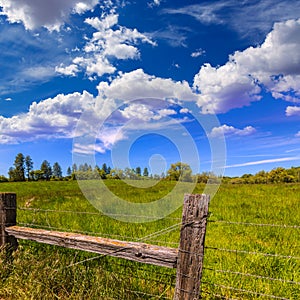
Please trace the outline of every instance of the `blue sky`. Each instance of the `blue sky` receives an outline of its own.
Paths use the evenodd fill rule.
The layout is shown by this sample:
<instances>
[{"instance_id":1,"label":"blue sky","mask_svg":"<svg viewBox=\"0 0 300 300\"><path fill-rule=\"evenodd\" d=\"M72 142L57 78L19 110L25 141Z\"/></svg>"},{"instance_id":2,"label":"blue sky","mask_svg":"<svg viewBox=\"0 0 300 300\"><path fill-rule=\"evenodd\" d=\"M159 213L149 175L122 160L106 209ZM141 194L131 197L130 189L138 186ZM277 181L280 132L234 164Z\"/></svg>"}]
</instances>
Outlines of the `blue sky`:
<instances>
[{"instance_id":1,"label":"blue sky","mask_svg":"<svg viewBox=\"0 0 300 300\"><path fill-rule=\"evenodd\" d=\"M169 1L165 0L131 1L68 0L60 1L32 0L0 0L0 174L5 175L19 152L32 157L36 170L46 158L50 163L59 162L64 171L75 162L87 161L101 166L104 162L113 167L148 167L152 173L164 173L171 163L181 160L190 164L195 172L214 171L232 176L280 167L300 166L300 2L287 0Z\"/></svg>"}]
</instances>

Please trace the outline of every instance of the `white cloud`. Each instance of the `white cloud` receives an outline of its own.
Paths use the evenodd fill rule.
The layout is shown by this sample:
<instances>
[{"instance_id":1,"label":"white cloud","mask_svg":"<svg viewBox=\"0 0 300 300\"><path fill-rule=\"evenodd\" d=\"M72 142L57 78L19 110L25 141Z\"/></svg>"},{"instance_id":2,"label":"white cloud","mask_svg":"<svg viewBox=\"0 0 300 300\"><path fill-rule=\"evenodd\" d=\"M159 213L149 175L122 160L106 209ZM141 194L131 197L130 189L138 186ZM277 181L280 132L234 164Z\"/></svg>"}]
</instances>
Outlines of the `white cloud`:
<instances>
[{"instance_id":1,"label":"white cloud","mask_svg":"<svg viewBox=\"0 0 300 300\"><path fill-rule=\"evenodd\" d=\"M202 3L184 6L176 9L164 9L162 13L171 14L181 14L188 15L194 18L198 21L204 24L224 24L228 25L238 32L243 36L254 36L255 38L262 33L265 34L270 31L274 22L282 22L291 19L299 18L300 10L300 1L280 0L273 0L255 1L247 0L238 2L234 0L223 0L221 1L207 1Z\"/></svg>"},{"instance_id":2,"label":"white cloud","mask_svg":"<svg viewBox=\"0 0 300 300\"><path fill-rule=\"evenodd\" d=\"M194 88L199 90L200 94L197 103L202 109L202 113L222 113L234 108L239 108L248 105L253 101L257 101L261 99L260 93L262 89L256 84L255 80L242 70L239 65L231 61L223 66L217 68L213 67L209 64L206 64L202 66L199 72L194 79Z\"/></svg>"},{"instance_id":3,"label":"white cloud","mask_svg":"<svg viewBox=\"0 0 300 300\"><path fill-rule=\"evenodd\" d=\"M26 114L22 114L8 118L0 116L0 131L1 133L0 144L7 143L17 143L25 141L31 141L36 139L52 137L61 138L63 137L68 138L72 137L73 129L76 124L81 111L88 109L95 101L92 95L85 91L81 94L79 93L75 93L67 95L58 94L55 98L47 99L38 103L34 102L30 106L29 110Z\"/></svg>"},{"instance_id":4,"label":"white cloud","mask_svg":"<svg viewBox=\"0 0 300 300\"><path fill-rule=\"evenodd\" d=\"M1 14L6 16L9 22L14 23L23 23L26 29L33 30L39 27L45 27L51 31L56 30L58 31L71 13L77 13L81 14L94 8L99 2L99 0L88 0L84 1L74 0L53 1L43 0L0 0L0 5L3 9Z\"/></svg>"},{"instance_id":5,"label":"white cloud","mask_svg":"<svg viewBox=\"0 0 300 300\"><path fill-rule=\"evenodd\" d=\"M191 113L193 112L189 111L190 110L186 108L182 108L181 110L180 108L180 113L183 114Z\"/></svg>"},{"instance_id":6,"label":"white cloud","mask_svg":"<svg viewBox=\"0 0 300 300\"><path fill-rule=\"evenodd\" d=\"M149 111L149 106L144 104L132 104L128 106L123 110L121 112L124 117L128 119L135 118L139 119L143 119L146 121L148 121L152 119L154 115L154 111L153 113L150 109Z\"/></svg>"},{"instance_id":7,"label":"white cloud","mask_svg":"<svg viewBox=\"0 0 300 300\"><path fill-rule=\"evenodd\" d=\"M206 52L206 51L200 48L200 49L195 50L197 51L192 52L191 57L196 58L205 54Z\"/></svg>"},{"instance_id":8,"label":"white cloud","mask_svg":"<svg viewBox=\"0 0 300 300\"><path fill-rule=\"evenodd\" d=\"M89 24L100 32L101 32L110 28L118 24L118 15L116 14L111 14L109 15L108 15L102 20L96 17L92 18L87 18L85 21L85 23Z\"/></svg>"},{"instance_id":9,"label":"white cloud","mask_svg":"<svg viewBox=\"0 0 300 300\"><path fill-rule=\"evenodd\" d=\"M217 24L222 23L221 19L217 16L216 12L227 6L228 1L224 1L226 2L215 2L212 4L207 3L203 4L199 4L186 6L181 8L173 9L165 9L164 8L163 13L172 14L184 14L189 15L193 17L202 23L206 24L217 23Z\"/></svg>"},{"instance_id":10,"label":"white cloud","mask_svg":"<svg viewBox=\"0 0 300 300\"><path fill-rule=\"evenodd\" d=\"M5 101L12 101L12 98L10 97L6 98L5 97Z\"/></svg>"},{"instance_id":11,"label":"white cloud","mask_svg":"<svg viewBox=\"0 0 300 300\"><path fill-rule=\"evenodd\" d=\"M140 57L140 53L136 45L141 42L144 43L148 43L154 46L155 44L145 35L141 33L136 29L131 29L118 25L118 15L113 13L103 17L102 19L98 18L88 18L84 21L98 31L93 33L92 38L86 38L87 42L83 49L81 56L75 57L69 66L61 65L56 68L56 72L64 75L75 76L79 71L83 70L93 80L95 75L97 76L101 76L105 74L110 74L115 73L116 69L111 62L114 59L124 60L131 59L137 59Z\"/></svg>"},{"instance_id":12,"label":"white cloud","mask_svg":"<svg viewBox=\"0 0 300 300\"><path fill-rule=\"evenodd\" d=\"M157 111L158 117L155 118L158 119L159 119L163 117L172 115L176 115L178 113L175 110L171 109L162 109Z\"/></svg>"},{"instance_id":13,"label":"white cloud","mask_svg":"<svg viewBox=\"0 0 300 300\"><path fill-rule=\"evenodd\" d=\"M87 155L93 154L97 152L100 153L105 153L105 151L104 147L101 146L103 145L95 144L88 144L74 143L73 148L73 152L75 153Z\"/></svg>"},{"instance_id":14,"label":"white cloud","mask_svg":"<svg viewBox=\"0 0 300 300\"><path fill-rule=\"evenodd\" d=\"M32 103L29 108L28 112L8 118L0 116L0 144L8 144L26 142L42 139L74 138L86 135L97 135L97 141L94 147L88 146L86 151L93 151L102 152L111 148L113 144L120 140L127 138L126 133L121 130L123 125L133 120L127 130L135 130L143 127L152 128L167 128L185 120L167 118L177 114L167 98L190 100L197 99L186 82L176 82L170 79L157 78L146 74L141 69L125 74L121 74L109 84L105 82L101 82L98 87L98 95L94 96L86 91L64 95L60 94L55 97ZM133 100L138 98L144 98L138 102L124 104L126 100ZM86 150L76 146L74 151L82 153ZM98 133L102 122L104 122L103 129ZM150 95L152 99L146 98Z\"/></svg>"},{"instance_id":15,"label":"white cloud","mask_svg":"<svg viewBox=\"0 0 300 300\"><path fill-rule=\"evenodd\" d=\"M225 124L219 127L214 127L211 132L210 135L212 137L232 136L247 136L252 134L256 132L256 129L251 126L248 126L242 129L238 129L232 126L229 126Z\"/></svg>"},{"instance_id":16,"label":"white cloud","mask_svg":"<svg viewBox=\"0 0 300 300\"><path fill-rule=\"evenodd\" d=\"M64 67L64 66L62 63L60 66L56 66L55 68L55 72L68 76L76 76L76 75L79 71L78 66L74 64L72 64L68 66Z\"/></svg>"},{"instance_id":17,"label":"white cloud","mask_svg":"<svg viewBox=\"0 0 300 300\"><path fill-rule=\"evenodd\" d=\"M243 51L238 51L229 57L229 61L225 65L218 67L213 67L209 64L203 65L194 79L194 88L199 90L200 94L198 104L202 109L202 113L222 113L234 108L242 107L248 105L253 101L257 101L261 99L261 85L272 93L273 97L277 99L279 98L293 102L300 102L300 19L298 20L291 20L281 23L276 23L273 29L267 36L263 44L254 48L250 47Z\"/></svg>"},{"instance_id":18,"label":"white cloud","mask_svg":"<svg viewBox=\"0 0 300 300\"><path fill-rule=\"evenodd\" d=\"M163 0L154 0L151 2L147 4L151 7L156 6L160 6L160 5L162 1Z\"/></svg>"},{"instance_id":19,"label":"white cloud","mask_svg":"<svg viewBox=\"0 0 300 300\"><path fill-rule=\"evenodd\" d=\"M198 97L193 92L187 81L174 81L168 78L166 79L153 76L146 74L142 69L138 69L128 73L120 73L118 77L113 80L110 84L106 82L101 82L98 86L99 93L105 97L115 99L130 100L144 98L157 98L161 99L172 98L190 101L195 101Z\"/></svg>"},{"instance_id":20,"label":"white cloud","mask_svg":"<svg viewBox=\"0 0 300 300\"><path fill-rule=\"evenodd\" d=\"M270 163L282 162L289 161L295 161L300 159L300 157L286 157L282 158L270 159L255 161L238 164L231 165L224 167L226 168L243 167L247 166L258 165Z\"/></svg>"},{"instance_id":21,"label":"white cloud","mask_svg":"<svg viewBox=\"0 0 300 300\"><path fill-rule=\"evenodd\" d=\"M286 116L300 116L300 107L298 106L288 106L286 109Z\"/></svg>"},{"instance_id":22,"label":"white cloud","mask_svg":"<svg viewBox=\"0 0 300 300\"><path fill-rule=\"evenodd\" d=\"M165 44L166 41L170 46L175 47L187 47L187 36L190 31L191 30L187 27L182 27L171 25L166 26L168 27L149 33L147 34L152 38L157 40L158 39L162 40Z\"/></svg>"},{"instance_id":23,"label":"white cloud","mask_svg":"<svg viewBox=\"0 0 300 300\"><path fill-rule=\"evenodd\" d=\"M300 137L300 131L294 136L299 137Z\"/></svg>"},{"instance_id":24,"label":"white cloud","mask_svg":"<svg viewBox=\"0 0 300 300\"><path fill-rule=\"evenodd\" d=\"M36 80L43 78L45 80L54 76L55 74L55 70L53 67L49 66L37 66L33 67L30 67L26 68L21 71L21 75L23 75L26 80L31 80L29 81Z\"/></svg>"},{"instance_id":25,"label":"white cloud","mask_svg":"<svg viewBox=\"0 0 300 300\"><path fill-rule=\"evenodd\" d=\"M14 26L2 24L0 27L0 38L1 48L0 63L1 67L0 86L0 94L8 95L30 89L34 86L39 86L44 83L57 76L55 70L55 66L60 65L63 61L69 60L70 54L66 53L65 49L70 48L75 48L75 39L73 33L64 32L64 39L61 38L61 34L55 32L51 34L45 30L41 30L37 34L27 31L21 26ZM5 19L1 16L1 20Z\"/></svg>"},{"instance_id":26,"label":"white cloud","mask_svg":"<svg viewBox=\"0 0 300 300\"><path fill-rule=\"evenodd\" d=\"M149 106L148 104L140 103L135 103L128 105L125 109L121 111L122 116L123 116L128 119L137 119L142 120L147 122L153 120L159 120L165 117L172 115L176 115L178 113L174 110L172 109L163 108L165 109L156 109L156 106L152 104L154 103L149 101Z\"/></svg>"},{"instance_id":27,"label":"white cloud","mask_svg":"<svg viewBox=\"0 0 300 300\"><path fill-rule=\"evenodd\" d=\"M122 130L122 128L117 126L116 127L112 127L104 126L100 132L97 132L96 137L94 143L89 143L89 140L82 142L81 142L79 138L78 142L75 142L73 146L73 151L74 153L83 154L104 153L109 149L112 149L113 145L117 143L119 141L126 139L126 136Z\"/></svg>"}]
</instances>

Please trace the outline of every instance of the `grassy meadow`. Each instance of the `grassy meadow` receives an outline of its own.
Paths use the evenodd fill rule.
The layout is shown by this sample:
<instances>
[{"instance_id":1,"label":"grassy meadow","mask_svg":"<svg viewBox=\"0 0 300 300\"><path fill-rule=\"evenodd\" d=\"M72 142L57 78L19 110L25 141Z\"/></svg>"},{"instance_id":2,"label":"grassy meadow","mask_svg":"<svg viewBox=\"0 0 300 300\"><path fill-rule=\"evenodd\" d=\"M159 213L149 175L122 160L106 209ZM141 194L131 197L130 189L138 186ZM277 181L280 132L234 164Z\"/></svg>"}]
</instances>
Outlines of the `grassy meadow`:
<instances>
[{"instance_id":1,"label":"grassy meadow","mask_svg":"<svg viewBox=\"0 0 300 300\"><path fill-rule=\"evenodd\" d=\"M207 230L202 289L202 299L300 299L300 184L259 185L242 185L222 184L217 193L210 203L210 216ZM176 274L176 270L146 265L69 249L20 240L18 250L13 255L13 260L6 260L3 251L0 255L0 299L10 300L21 299L172 299ZM145 223L126 223L101 214L85 199L76 181L0 183L0 192L17 192L18 205L17 220L19 225L91 234L123 240L139 241L178 248L181 214L181 207L164 219ZM112 192L129 201L136 202L150 202L166 195L174 186L174 182L162 181L148 189L135 188L117 180L106 180L105 183ZM232 224L233 222L263 224L273 224L273 226L257 226L246 224ZM194 193L201 193L204 186L200 184L195 187ZM161 234L156 233L171 226L174 230ZM280 225L294 225L298 228Z\"/></svg>"}]
</instances>

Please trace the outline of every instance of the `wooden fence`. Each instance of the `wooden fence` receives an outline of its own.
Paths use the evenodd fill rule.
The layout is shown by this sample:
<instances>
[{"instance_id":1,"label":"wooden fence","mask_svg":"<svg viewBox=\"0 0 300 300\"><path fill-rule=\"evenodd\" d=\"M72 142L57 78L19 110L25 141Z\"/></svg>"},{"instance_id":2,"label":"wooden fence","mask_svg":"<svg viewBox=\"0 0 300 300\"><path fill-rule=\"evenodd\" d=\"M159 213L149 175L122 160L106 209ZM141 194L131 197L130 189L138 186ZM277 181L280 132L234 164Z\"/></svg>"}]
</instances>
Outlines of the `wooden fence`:
<instances>
[{"instance_id":1,"label":"wooden fence","mask_svg":"<svg viewBox=\"0 0 300 300\"><path fill-rule=\"evenodd\" d=\"M113 239L104 238L66 232L53 231L16 226L16 213L17 207L16 194L12 193L0 193L0 247L4 247L14 250L17 248L17 239L25 239L47 244L56 245L68 248L76 249L125 259L138 262L171 268L176 268L176 280L174 300L188 300L199 299L201 291L200 286L203 266L204 246L208 213L209 195L196 195L186 194L184 199L180 240L178 249L135 242L121 241Z\"/></svg>"}]
</instances>

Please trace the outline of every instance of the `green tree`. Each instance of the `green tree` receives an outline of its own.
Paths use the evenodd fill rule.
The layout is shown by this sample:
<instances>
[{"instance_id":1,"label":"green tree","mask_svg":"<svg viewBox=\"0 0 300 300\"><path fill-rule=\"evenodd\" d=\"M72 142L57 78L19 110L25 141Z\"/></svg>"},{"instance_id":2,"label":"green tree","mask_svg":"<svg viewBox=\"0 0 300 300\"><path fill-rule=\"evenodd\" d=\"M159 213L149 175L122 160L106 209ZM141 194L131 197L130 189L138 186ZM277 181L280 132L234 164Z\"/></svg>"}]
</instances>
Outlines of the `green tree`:
<instances>
[{"instance_id":1,"label":"green tree","mask_svg":"<svg viewBox=\"0 0 300 300\"><path fill-rule=\"evenodd\" d=\"M142 176L141 175L141 169L138 165L138 167L136 167L135 172L138 177Z\"/></svg>"},{"instance_id":2,"label":"green tree","mask_svg":"<svg viewBox=\"0 0 300 300\"><path fill-rule=\"evenodd\" d=\"M75 162L72 166L72 172L73 174L77 172L78 170L77 164Z\"/></svg>"},{"instance_id":3,"label":"green tree","mask_svg":"<svg viewBox=\"0 0 300 300\"><path fill-rule=\"evenodd\" d=\"M115 169L111 169L110 174L106 176L108 177L106 178L113 179L125 179L126 176L125 175L123 170L121 169L117 169L117 168Z\"/></svg>"},{"instance_id":4,"label":"green tree","mask_svg":"<svg viewBox=\"0 0 300 300\"><path fill-rule=\"evenodd\" d=\"M131 168L127 167L124 169L124 174L126 178L131 179L137 179L137 176L134 169L129 169Z\"/></svg>"},{"instance_id":5,"label":"green tree","mask_svg":"<svg viewBox=\"0 0 300 300\"><path fill-rule=\"evenodd\" d=\"M33 169L33 162L30 156L28 154L25 158L25 167L27 179L29 182L30 178L30 174Z\"/></svg>"},{"instance_id":6,"label":"green tree","mask_svg":"<svg viewBox=\"0 0 300 300\"><path fill-rule=\"evenodd\" d=\"M207 183L209 179L209 173L207 172L202 172L201 174L197 174L196 176L198 184L199 183Z\"/></svg>"},{"instance_id":7,"label":"green tree","mask_svg":"<svg viewBox=\"0 0 300 300\"><path fill-rule=\"evenodd\" d=\"M33 180L37 181L43 179L43 175L44 175L42 171L40 170L33 170L30 172L30 176Z\"/></svg>"},{"instance_id":8,"label":"green tree","mask_svg":"<svg viewBox=\"0 0 300 300\"><path fill-rule=\"evenodd\" d=\"M168 177L166 177L170 180L181 181L189 182L192 182L192 172L191 168L188 164L184 163L178 162L174 164L171 164L171 166L167 173Z\"/></svg>"},{"instance_id":9,"label":"green tree","mask_svg":"<svg viewBox=\"0 0 300 300\"><path fill-rule=\"evenodd\" d=\"M0 175L0 182L7 182L8 180L4 175Z\"/></svg>"},{"instance_id":10,"label":"green tree","mask_svg":"<svg viewBox=\"0 0 300 300\"><path fill-rule=\"evenodd\" d=\"M58 179L62 178L62 169L60 165L59 166L58 162L55 162L53 165L53 176L56 178L60 178Z\"/></svg>"},{"instance_id":11,"label":"green tree","mask_svg":"<svg viewBox=\"0 0 300 300\"><path fill-rule=\"evenodd\" d=\"M149 175L149 173L147 167L145 167L143 171L143 175L144 177L148 177Z\"/></svg>"},{"instance_id":12,"label":"green tree","mask_svg":"<svg viewBox=\"0 0 300 300\"><path fill-rule=\"evenodd\" d=\"M72 171L70 167L68 167L67 170L67 176L71 176L72 175Z\"/></svg>"},{"instance_id":13,"label":"green tree","mask_svg":"<svg viewBox=\"0 0 300 300\"><path fill-rule=\"evenodd\" d=\"M13 181L25 181L25 158L23 154L22 153L18 153L16 157L14 163L14 169L11 168L9 172L10 178L13 178Z\"/></svg>"},{"instance_id":14,"label":"green tree","mask_svg":"<svg viewBox=\"0 0 300 300\"><path fill-rule=\"evenodd\" d=\"M106 164L107 163L103 163L101 171L102 170L106 175L110 173L110 171Z\"/></svg>"},{"instance_id":15,"label":"green tree","mask_svg":"<svg viewBox=\"0 0 300 300\"><path fill-rule=\"evenodd\" d=\"M287 177L288 179L288 175L287 172L284 168L280 167L279 167L272 170L268 173L268 182L273 183L279 183L288 182Z\"/></svg>"},{"instance_id":16,"label":"green tree","mask_svg":"<svg viewBox=\"0 0 300 300\"><path fill-rule=\"evenodd\" d=\"M50 179L52 175L52 169L50 163L46 160L44 160L41 165L40 171L42 172L42 178L46 180L50 180Z\"/></svg>"},{"instance_id":17,"label":"green tree","mask_svg":"<svg viewBox=\"0 0 300 300\"><path fill-rule=\"evenodd\" d=\"M260 171L254 175L254 182L258 184L266 184L268 179L268 173L263 170L261 171Z\"/></svg>"},{"instance_id":18,"label":"green tree","mask_svg":"<svg viewBox=\"0 0 300 300\"><path fill-rule=\"evenodd\" d=\"M108 166L107 171L107 175L110 174L111 170L111 168L112 167Z\"/></svg>"},{"instance_id":19,"label":"green tree","mask_svg":"<svg viewBox=\"0 0 300 300\"><path fill-rule=\"evenodd\" d=\"M16 170L12 167L10 167L8 172L9 180L10 181L16 181Z\"/></svg>"},{"instance_id":20,"label":"green tree","mask_svg":"<svg viewBox=\"0 0 300 300\"><path fill-rule=\"evenodd\" d=\"M109 174L105 174L107 173L101 168L100 170L100 168L97 170L99 175L100 175L101 179L106 179Z\"/></svg>"}]
</instances>

